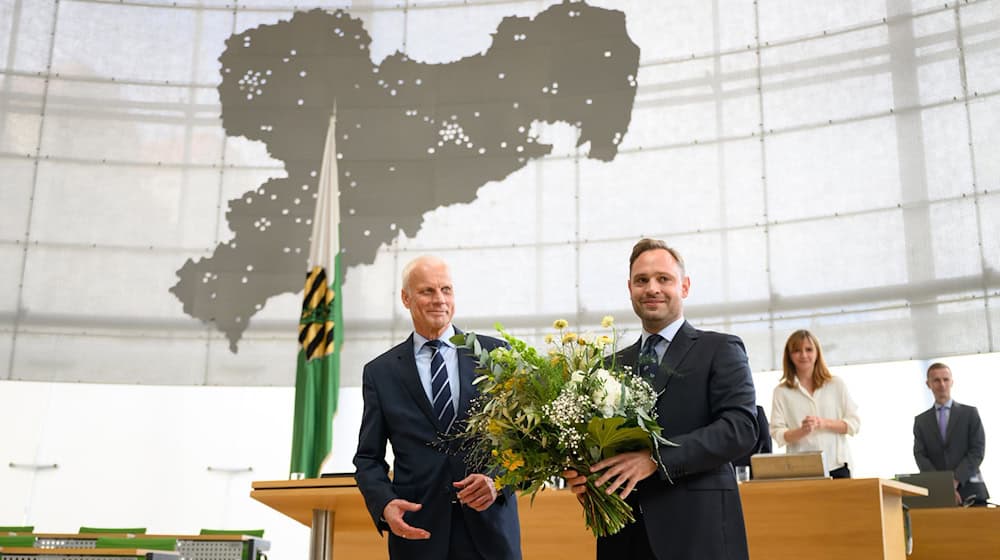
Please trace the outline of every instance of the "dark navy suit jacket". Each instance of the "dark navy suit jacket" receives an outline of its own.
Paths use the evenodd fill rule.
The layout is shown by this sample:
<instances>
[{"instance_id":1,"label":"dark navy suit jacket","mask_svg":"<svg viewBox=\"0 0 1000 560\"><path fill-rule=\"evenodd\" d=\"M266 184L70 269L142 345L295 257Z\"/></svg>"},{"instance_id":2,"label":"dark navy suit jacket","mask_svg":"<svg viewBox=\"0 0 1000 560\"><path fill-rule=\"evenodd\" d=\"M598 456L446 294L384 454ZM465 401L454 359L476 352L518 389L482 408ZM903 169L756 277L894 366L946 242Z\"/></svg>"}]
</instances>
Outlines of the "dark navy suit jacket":
<instances>
[{"instance_id":1,"label":"dark navy suit jacket","mask_svg":"<svg viewBox=\"0 0 1000 560\"><path fill-rule=\"evenodd\" d=\"M393 499L400 498L423 505L421 511L405 513L404 518L410 525L428 530L432 534L429 540L408 540L397 537L389 531L389 553L393 559L447 559L452 513L459 510L478 550L486 560L504 560L521 559L520 532L516 496L508 489L499 492L496 501L482 513L467 507L455 508L452 503L456 493L452 483L470 475L463 455L455 450L442 447L439 425L419 379L411 337L365 365L363 375L363 412L357 452L354 458L357 482L373 520L380 533L390 528L382 518L384 507ZM470 401L474 396L475 361L460 347L458 357L460 373L459 407L456 424L467 417ZM477 339L487 351L505 343L493 338L478 335ZM389 467L385 459L386 443L391 443L394 455L392 481L388 476Z\"/></svg>"},{"instance_id":2,"label":"dark navy suit jacket","mask_svg":"<svg viewBox=\"0 0 1000 560\"><path fill-rule=\"evenodd\" d=\"M657 557L672 560L748 560L748 550L741 502L731 462L752 450L758 439L754 386L743 342L733 335L698 330L685 321L669 345L654 381L654 389L661 393L657 401L658 419L665 437L680 445L676 447L661 446L659 450L663 462L659 472L640 482L634 499L641 509L651 547ZM617 354L620 365L631 365L638 372L639 342ZM610 551L608 560L625 556Z\"/></svg>"}]
</instances>

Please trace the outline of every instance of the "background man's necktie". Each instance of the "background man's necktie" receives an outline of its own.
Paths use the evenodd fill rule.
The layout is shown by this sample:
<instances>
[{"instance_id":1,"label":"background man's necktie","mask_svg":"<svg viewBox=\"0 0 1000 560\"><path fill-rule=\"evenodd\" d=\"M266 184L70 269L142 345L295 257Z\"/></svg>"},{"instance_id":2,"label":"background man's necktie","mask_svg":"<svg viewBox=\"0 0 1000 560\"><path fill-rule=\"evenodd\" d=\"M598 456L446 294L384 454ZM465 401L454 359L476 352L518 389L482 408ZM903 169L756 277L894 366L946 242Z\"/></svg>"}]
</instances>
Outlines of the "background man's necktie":
<instances>
[{"instance_id":1,"label":"background man's necktie","mask_svg":"<svg viewBox=\"0 0 1000 560\"><path fill-rule=\"evenodd\" d=\"M438 340L432 340L425 343L425 347L430 348L432 353L430 373L431 371L431 378L432 407L435 415L444 431L449 431L456 417L447 367L440 352L442 342Z\"/></svg>"},{"instance_id":2,"label":"background man's necktie","mask_svg":"<svg viewBox=\"0 0 1000 560\"><path fill-rule=\"evenodd\" d=\"M946 438L946 431L948 420L948 407L940 407L938 410L938 421L940 433L943 442Z\"/></svg>"},{"instance_id":3,"label":"background man's necktie","mask_svg":"<svg viewBox=\"0 0 1000 560\"><path fill-rule=\"evenodd\" d=\"M656 375L659 369L659 361L655 349L656 345L664 338L658 334L651 334L646 340L642 348L640 355L640 375L647 380L652 380Z\"/></svg>"}]
</instances>

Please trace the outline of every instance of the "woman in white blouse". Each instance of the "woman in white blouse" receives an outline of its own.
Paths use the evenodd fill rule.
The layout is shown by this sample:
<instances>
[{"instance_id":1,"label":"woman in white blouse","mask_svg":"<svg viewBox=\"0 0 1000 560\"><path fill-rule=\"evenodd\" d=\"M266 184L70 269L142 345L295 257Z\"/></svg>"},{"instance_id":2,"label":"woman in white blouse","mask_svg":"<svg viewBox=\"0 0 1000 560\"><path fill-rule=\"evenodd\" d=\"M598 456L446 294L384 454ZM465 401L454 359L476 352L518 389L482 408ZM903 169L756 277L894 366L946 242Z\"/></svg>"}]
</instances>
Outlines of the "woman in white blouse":
<instances>
[{"instance_id":1,"label":"woman in white blouse","mask_svg":"<svg viewBox=\"0 0 1000 560\"><path fill-rule=\"evenodd\" d=\"M779 447L788 446L788 452L823 451L824 467L832 478L850 478L850 452L846 436L857 434L860 424L857 407L849 394L846 384L842 379L831 374L823 359L819 340L807 330L798 330L788 338L784 351L782 380L773 393L770 430L771 436Z\"/></svg>"}]
</instances>

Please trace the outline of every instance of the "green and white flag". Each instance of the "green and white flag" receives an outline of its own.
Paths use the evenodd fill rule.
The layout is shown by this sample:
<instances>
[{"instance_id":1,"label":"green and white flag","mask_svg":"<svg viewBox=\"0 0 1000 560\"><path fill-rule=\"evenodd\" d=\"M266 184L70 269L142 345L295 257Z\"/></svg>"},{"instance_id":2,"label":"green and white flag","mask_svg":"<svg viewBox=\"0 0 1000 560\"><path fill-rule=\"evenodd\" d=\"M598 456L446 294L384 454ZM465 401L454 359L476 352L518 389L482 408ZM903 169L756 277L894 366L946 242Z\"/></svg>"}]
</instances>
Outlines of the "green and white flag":
<instances>
[{"instance_id":1,"label":"green and white flag","mask_svg":"<svg viewBox=\"0 0 1000 560\"><path fill-rule=\"evenodd\" d=\"M290 472L292 476L317 477L323 462L332 451L333 418L336 411L339 388L339 357L343 336L340 287L342 275L339 241L339 196L334 114L330 119L317 191L307 275L304 291L298 338L300 346L296 374L295 408Z\"/></svg>"}]
</instances>

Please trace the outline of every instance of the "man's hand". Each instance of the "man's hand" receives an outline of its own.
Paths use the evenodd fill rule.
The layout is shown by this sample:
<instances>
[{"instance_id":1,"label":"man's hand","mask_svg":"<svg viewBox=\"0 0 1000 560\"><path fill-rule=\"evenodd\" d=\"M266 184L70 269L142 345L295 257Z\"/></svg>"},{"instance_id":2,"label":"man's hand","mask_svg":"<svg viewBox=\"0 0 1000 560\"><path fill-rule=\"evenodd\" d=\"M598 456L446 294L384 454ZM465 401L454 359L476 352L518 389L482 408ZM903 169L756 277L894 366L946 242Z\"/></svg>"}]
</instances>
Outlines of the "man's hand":
<instances>
[{"instance_id":1,"label":"man's hand","mask_svg":"<svg viewBox=\"0 0 1000 560\"><path fill-rule=\"evenodd\" d=\"M650 451L643 450L632 452L622 453L596 463L591 468L592 472L605 471L594 482L595 486L599 487L610 481L609 485L605 490L609 495L620 488L619 496L624 500L634 489L638 482L652 475L657 469L657 463L653 460ZM586 477L573 470L566 470L562 474L573 493L580 495L586 492Z\"/></svg>"},{"instance_id":2,"label":"man's hand","mask_svg":"<svg viewBox=\"0 0 1000 560\"><path fill-rule=\"evenodd\" d=\"M632 452L622 453L601 461L592 466L592 472L605 471L594 483L599 489L604 483L611 482L605 490L607 494L611 494L619 488L623 488L619 495L623 500L633 491L638 482L652 475L657 469L657 464L648 450L643 450Z\"/></svg>"},{"instance_id":3,"label":"man's hand","mask_svg":"<svg viewBox=\"0 0 1000 560\"><path fill-rule=\"evenodd\" d=\"M582 475L577 470L568 469L561 474L566 481L567 485L572 492L577 495L578 499L582 500L582 495L587 491L586 484L586 476Z\"/></svg>"},{"instance_id":4,"label":"man's hand","mask_svg":"<svg viewBox=\"0 0 1000 560\"><path fill-rule=\"evenodd\" d=\"M462 504L474 510L479 512L483 511L492 505L496 499L497 495L497 491L493 480L484 474L474 473L459 481L453 483L454 487L458 489L457 497Z\"/></svg>"},{"instance_id":5,"label":"man's hand","mask_svg":"<svg viewBox=\"0 0 1000 560\"><path fill-rule=\"evenodd\" d=\"M420 504L397 498L390 501L385 507L383 511L383 518L389 526L393 534L404 539L417 540L429 539L431 535L428 531L407 524L403 519L403 513L411 511L419 511L423 506Z\"/></svg>"}]
</instances>

